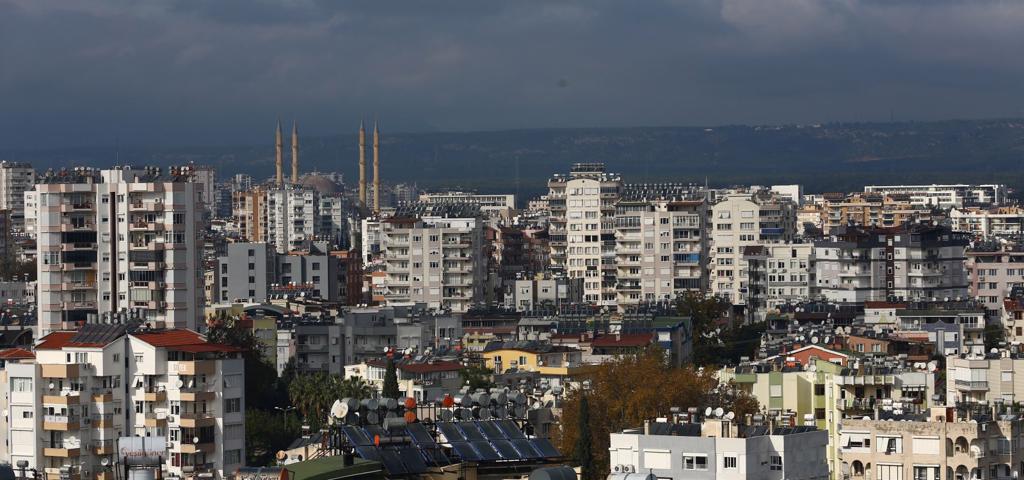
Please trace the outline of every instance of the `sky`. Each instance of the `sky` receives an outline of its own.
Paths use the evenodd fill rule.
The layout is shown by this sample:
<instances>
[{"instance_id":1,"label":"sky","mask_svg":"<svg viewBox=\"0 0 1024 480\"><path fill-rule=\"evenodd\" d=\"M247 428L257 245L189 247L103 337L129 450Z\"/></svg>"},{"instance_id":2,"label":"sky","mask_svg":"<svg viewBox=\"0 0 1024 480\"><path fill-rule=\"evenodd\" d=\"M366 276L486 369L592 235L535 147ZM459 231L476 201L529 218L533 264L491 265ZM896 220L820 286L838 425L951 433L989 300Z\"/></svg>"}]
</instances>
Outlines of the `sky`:
<instances>
[{"instance_id":1,"label":"sky","mask_svg":"<svg viewBox=\"0 0 1024 480\"><path fill-rule=\"evenodd\" d=\"M808 123L1024 116L1024 65L1019 56L1024 40L1024 4L1015 0L737 0L426 1L242 0L0 0L0 149L122 145L154 146L234 145L265 141L278 118L298 121L302 134L325 135L354 132L361 118L379 118L384 131L424 132L533 128Z\"/></svg>"}]
</instances>

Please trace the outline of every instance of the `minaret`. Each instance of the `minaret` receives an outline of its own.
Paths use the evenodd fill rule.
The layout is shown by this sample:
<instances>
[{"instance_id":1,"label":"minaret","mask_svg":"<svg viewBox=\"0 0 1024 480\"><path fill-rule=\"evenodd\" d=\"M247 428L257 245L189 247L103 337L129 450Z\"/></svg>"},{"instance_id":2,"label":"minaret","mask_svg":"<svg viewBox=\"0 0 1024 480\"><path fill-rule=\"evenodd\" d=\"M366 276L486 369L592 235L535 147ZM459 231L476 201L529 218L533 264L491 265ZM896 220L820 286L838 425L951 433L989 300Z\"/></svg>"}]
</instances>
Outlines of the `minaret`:
<instances>
[{"instance_id":1,"label":"minaret","mask_svg":"<svg viewBox=\"0 0 1024 480\"><path fill-rule=\"evenodd\" d=\"M279 187L283 186L283 145L282 132L280 120L278 120L275 139L276 159L275 166L276 164L276 185Z\"/></svg>"},{"instance_id":2,"label":"minaret","mask_svg":"<svg viewBox=\"0 0 1024 480\"><path fill-rule=\"evenodd\" d=\"M366 207L367 203L366 186L366 172L365 149L365 129L361 120L358 137L359 147L359 202L361 207Z\"/></svg>"},{"instance_id":3,"label":"minaret","mask_svg":"<svg viewBox=\"0 0 1024 480\"><path fill-rule=\"evenodd\" d=\"M374 188L373 203L373 209L374 213L379 213L380 209L380 188L379 165L379 134L377 122L375 119L373 134L373 184Z\"/></svg>"},{"instance_id":4,"label":"minaret","mask_svg":"<svg viewBox=\"0 0 1024 480\"><path fill-rule=\"evenodd\" d=\"M293 126L291 142L292 154L292 175L291 184L298 184L299 178L299 162L298 158L299 154L299 148L297 126L297 122L293 121Z\"/></svg>"}]
</instances>

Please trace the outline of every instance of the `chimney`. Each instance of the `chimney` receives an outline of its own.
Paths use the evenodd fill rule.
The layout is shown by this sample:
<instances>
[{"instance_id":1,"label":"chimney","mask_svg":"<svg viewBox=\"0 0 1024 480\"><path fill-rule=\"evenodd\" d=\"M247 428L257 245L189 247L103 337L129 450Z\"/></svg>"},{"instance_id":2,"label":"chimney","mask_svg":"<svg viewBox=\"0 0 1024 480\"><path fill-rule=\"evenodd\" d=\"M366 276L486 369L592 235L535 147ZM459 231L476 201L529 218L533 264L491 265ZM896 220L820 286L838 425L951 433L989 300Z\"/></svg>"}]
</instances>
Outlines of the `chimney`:
<instances>
[{"instance_id":1,"label":"chimney","mask_svg":"<svg viewBox=\"0 0 1024 480\"><path fill-rule=\"evenodd\" d=\"M643 424L644 428L644 434L646 435L650 435L651 433L651 422L649 419L645 419Z\"/></svg>"},{"instance_id":2,"label":"chimney","mask_svg":"<svg viewBox=\"0 0 1024 480\"><path fill-rule=\"evenodd\" d=\"M361 207L366 207L367 203L366 186L366 172L365 149L365 130L362 122L361 121L358 135L359 151L359 202Z\"/></svg>"},{"instance_id":3,"label":"chimney","mask_svg":"<svg viewBox=\"0 0 1024 480\"><path fill-rule=\"evenodd\" d=\"M373 135L373 183L374 187L373 208L374 213L379 213L380 207L380 189L379 166L379 132L376 120L375 119Z\"/></svg>"},{"instance_id":4,"label":"chimney","mask_svg":"<svg viewBox=\"0 0 1024 480\"><path fill-rule=\"evenodd\" d=\"M275 138L275 155L276 177L276 185L279 187L283 186L283 145L282 132L280 120L278 120Z\"/></svg>"},{"instance_id":5,"label":"chimney","mask_svg":"<svg viewBox=\"0 0 1024 480\"><path fill-rule=\"evenodd\" d=\"M299 176L299 162L298 158L299 154L299 149L297 127L297 122L293 121L293 127L291 140L292 158L292 178L291 180L292 184L298 184Z\"/></svg>"}]
</instances>

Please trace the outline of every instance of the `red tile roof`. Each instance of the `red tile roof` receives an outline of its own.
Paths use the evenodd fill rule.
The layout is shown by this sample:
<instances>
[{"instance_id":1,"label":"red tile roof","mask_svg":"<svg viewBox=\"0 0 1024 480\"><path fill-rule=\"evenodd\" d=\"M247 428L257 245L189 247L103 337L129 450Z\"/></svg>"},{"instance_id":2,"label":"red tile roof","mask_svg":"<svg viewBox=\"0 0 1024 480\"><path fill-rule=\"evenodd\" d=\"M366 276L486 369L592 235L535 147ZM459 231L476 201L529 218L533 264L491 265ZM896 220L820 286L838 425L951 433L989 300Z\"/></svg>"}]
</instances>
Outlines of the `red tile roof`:
<instances>
[{"instance_id":1,"label":"red tile roof","mask_svg":"<svg viewBox=\"0 0 1024 480\"><path fill-rule=\"evenodd\" d=\"M32 359L36 357L32 352L21 348L11 348L0 351L0 359L7 360Z\"/></svg>"},{"instance_id":2,"label":"red tile roof","mask_svg":"<svg viewBox=\"0 0 1024 480\"><path fill-rule=\"evenodd\" d=\"M175 329L131 334L136 338L153 346L167 348L178 351L193 353L218 352L237 352L241 350L236 347L222 344L210 343L201 335L196 332L185 329Z\"/></svg>"},{"instance_id":3,"label":"red tile roof","mask_svg":"<svg viewBox=\"0 0 1024 480\"><path fill-rule=\"evenodd\" d=\"M592 347L641 347L652 343L654 339L654 334L647 333L643 334L624 334L620 335L610 334L601 335L593 339L591 343Z\"/></svg>"},{"instance_id":4,"label":"red tile roof","mask_svg":"<svg viewBox=\"0 0 1024 480\"><path fill-rule=\"evenodd\" d=\"M41 339L41 342L34 348L37 350L58 350L67 347L100 348L106 345L103 343L81 342L73 342L72 339L78 333L74 331L57 331L49 334Z\"/></svg>"}]
</instances>

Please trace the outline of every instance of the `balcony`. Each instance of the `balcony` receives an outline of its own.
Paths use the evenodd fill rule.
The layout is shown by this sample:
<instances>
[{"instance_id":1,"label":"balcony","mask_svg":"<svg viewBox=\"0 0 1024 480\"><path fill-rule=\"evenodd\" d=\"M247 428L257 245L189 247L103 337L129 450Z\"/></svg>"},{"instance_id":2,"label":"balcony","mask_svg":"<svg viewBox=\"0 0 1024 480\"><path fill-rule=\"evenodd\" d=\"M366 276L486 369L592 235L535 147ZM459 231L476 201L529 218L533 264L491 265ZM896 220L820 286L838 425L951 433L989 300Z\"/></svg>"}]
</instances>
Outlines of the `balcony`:
<instances>
[{"instance_id":1,"label":"balcony","mask_svg":"<svg viewBox=\"0 0 1024 480\"><path fill-rule=\"evenodd\" d=\"M80 417L73 415L45 415L43 421L43 429L51 431L76 431L80 429Z\"/></svg>"},{"instance_id":2,"label":"balcony","mask_svg":"<svg viewBox=\"0 0 1024 480\"><path fill-rule=\"evenodd\" d=\"M129 211L138 211L159 212L164 210L164 204L156 202L143 202L139 201L131 203L129 207Z\"/></svg>"},{"instance_id":3,"label":"balcony","mask_svg":"<svg viewBox=\"0 0 1024 480\"><path fill-rule=\"evenodd\" d=\"M199 374L213 375L216 371L216 361L212 360L198 360L196 361L183 361L169 362L169 370L175 372L179 375L193 376Z\"/></svg>"},{"instance_id":4,"label":"balcony","mask_svg":"<svg viewBox=\"0 0 1024 480\"><path fill-rule=\"evenodd\" d=\"M987 381L976 381L964 380L956 379L954 382L956 389L962 391L987 391L988 389Z\"/></svg>"},{"instance_id":5,"label":"balcony","mask_svg":"<svg viewBox=\"0 0 1024 480\"><path fill-rule=\"evenodd\" d=\"M198 443L188 443L182 442L178 448L179 452L184 454L207 453L213 453L216 449L216 445L210 441L204 442Z\"/></svg>"},{"instance_id":6,"label":"balcony","mask_svg":"<svg viewBox=\"0 0 1024 480\"><path fill-rule=\"evenodd\" d=\"M58 395L43 395L42 402L45 405L59 405L63 406L78 405L80 401L80 396L79 392L63 392Z\"/></svg>"},{"instance_id":7,"label":"balcony","mask_svg":"<svg viewBox=\"0 0 1024 480\"><path fill-rule=\"evenodd\" d=\"M63 282L61 285L62 289L66 291L69 290L82 290L95 288L97 282L93 281L73 281L69 282Z\"/></svg>"},{"instance_id":8,"label":"balcony","mask_svg":"<svg viewBox=\"0 0 1024 480\"><path fill-rule=\"evenodd\" d=\"M114 453L116 450L114 440L103 440L99 441L93 441L93 450L94 454L99 455L105 455Z\"/></svg>"},{"instance_id":9,"label":"balcony","mask_svg":"<svg viewBox=\"0 0 1024 480\"><path fill-rule=\"evenodd\" d=\"M181 389L179 397L180 401L190 402L205 401L210 401L216 399L216 394L215 392L202 389Z\"/></svg>"},{"instance_id":10,"label":"balcony","mask_svg":"<svg viewBox=\"0 0 1024 480\"><path fill-rule=\"evenodd\" d=\"M70 251L81 251L96 250L97 246L96 242L78 242L74 243L65 243L61 244L61 251L67 252Z\"/></svg>"},{"instance_id":11,"label":"balcony","mask_svg":"<svg viewBox=\"0 0 1024 480\"><path fill-rule=\"evenodd\" d=\"M41 376L44 378L57 378L64 379L79 378L79 364L41 364Z\"/></svg>"},{"instance_id":12,"label":"balcony","mask_svg":"<svg viewBox=\"0 0 1024 480\"><path fill-rule=\"evenodd\" d=\"M179 425L184 428L196 428L212 426L216 424L216 419L211 413L183 413L179 415Z\"/></svg>"},{"instance_id":13,"label":"balcony","mask_svg":"<svg viewBox=\"0 0 1024 480\"><path fill-rule=\"evenodd\" d=\"M115 428L115 418L112 414L108 413L106 414L96 414L92 416L92 424L94 428L101 429Z\"/></svg>"},{"instance_id":14,"label":"balcony","mask_svg":"<svg viewBox=\"0 0 1024 480\"><path fill-rule=\"evenodd\" d=\"M113 401L113 394L111 390L107 389L94 389L90 399L94 403L107 403Z\"/></svg>"},{"instance_id":15,"label":"balcony","mask_svg":"<svg viewBox=\"0 0 1024 480\"><path fill-rule=\"evenodd\" d=\"M165 414L147 413L145 415L144 425L147 427L166 427L167 423L167 419Z\"/></svg>"},{"instance_id":16,"label":"balcony","mask_svg":"<svg viewBox=\"0 0 1024 480\"><path fill-rule=\"evenodd\" d=\"M148 402L161 402L167 400L167 395L166 391L162 390L146 389L142 396L142 400Z\"/></svg>"},{"instance_id":17,"label":"balcony","mask_svg":"<svg viewBox=\"0 0 1024 480\"><path fill-rule=\"evenodd\" d=\"M97 472L95 476L95 480L115 480L115 476L113 471L109 470L102 470Z\"/></svg>"},{"instance_id":18,"label":"balcony","mask_svg":"<svg viewBox=\"0 0 1024 480\"><path fill-rule=\"evenodd\" d=\"M96 269L96 262L92 261L88 262L69 262L60 264L63 271L94 270Z\"/></svg>"},{"instance_id":19,"label":"balcony","mask_svg":"<svg viewBox=\"0 0 1024 480\"><path fill-rule=\"evenodd\" d=\"M74 301L70 302L63 302L62 306L64 310L93 310L97 309L97 303L94 301Z\"/></svg>"},{"instance_id":20,"label":"balcony","mask_svg":"<svg viewBox=\"0 0 1024 480\"><path fill-rule=\"evenodd\" d=\"M80 473L74 468L69 469L72 473L62 473L61 470L69 470L67 467L49 467L44 469L45 477L47 480L51 479L81 480Z\"/></svg>"},{"instance_id":21,"label":"balcony","mask_svg":"<svg viewBox=\"0 0 1024 480\"><path fill-rule=\"evenodd\" d=\"M77 212L82 212L91 211L93 207L92 202L66 202L60 204L60 211L64 213Z\"/></svg>"},{"instance_id":22,"label":"balcony","mask_svg":"<svg viewBox=\"0 0 1024 480\"><path fill-rule=\"evenodd\" d=\"M63 232L94 231L95 231L96 227L95 223L91 222L87 222L83 223L62 223L60 226L60 231Z\"/></svg>"},{"instance_id":23,"label":"balcony","mask_svg":"<svg viewBox=\"0 0 1024 480\"><path fill-rule=\"evenodd\" d=\"M63 446L61 447L44 447L43 451L43 455L47 457L68 458L75 458L80 456L80 449L76 447L74 448Z\"/></svg>"}]
</instances>

